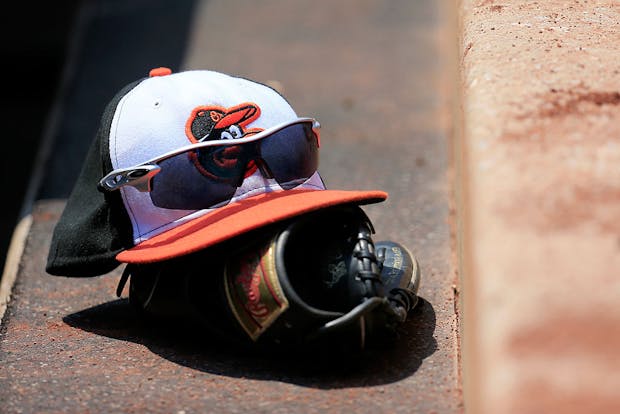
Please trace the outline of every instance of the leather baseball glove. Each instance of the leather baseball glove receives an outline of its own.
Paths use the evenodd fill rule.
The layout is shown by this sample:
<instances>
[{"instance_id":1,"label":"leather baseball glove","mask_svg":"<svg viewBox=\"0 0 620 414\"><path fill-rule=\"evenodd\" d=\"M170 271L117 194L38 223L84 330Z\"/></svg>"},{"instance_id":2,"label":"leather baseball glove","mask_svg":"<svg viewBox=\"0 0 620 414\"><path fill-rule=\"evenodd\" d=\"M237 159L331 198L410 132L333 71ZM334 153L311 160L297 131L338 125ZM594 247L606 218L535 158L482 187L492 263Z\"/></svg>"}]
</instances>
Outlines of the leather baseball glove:
<instances>
[{"instance_id":1,"label":"leather baseball glove","mask_svg":"<svg viewBox=\"0 0 620 414\"><path fill-rule=\"evenodd\" d=\"M403 245L390 241L373 242L374 228L368 217L359 206L338 206L299 216L292 220L258 230L208 249L172 260L144 265L128 265L117 290L119 297L126 281L130 277L129 300L147 318L191 318L214 337L236 344L267 350L326 346L347 349L363 349L368 341L377 337L394 336L418 302L417 293L420 281L420 270L416 259Z\"/></svg>"}]
</instances>

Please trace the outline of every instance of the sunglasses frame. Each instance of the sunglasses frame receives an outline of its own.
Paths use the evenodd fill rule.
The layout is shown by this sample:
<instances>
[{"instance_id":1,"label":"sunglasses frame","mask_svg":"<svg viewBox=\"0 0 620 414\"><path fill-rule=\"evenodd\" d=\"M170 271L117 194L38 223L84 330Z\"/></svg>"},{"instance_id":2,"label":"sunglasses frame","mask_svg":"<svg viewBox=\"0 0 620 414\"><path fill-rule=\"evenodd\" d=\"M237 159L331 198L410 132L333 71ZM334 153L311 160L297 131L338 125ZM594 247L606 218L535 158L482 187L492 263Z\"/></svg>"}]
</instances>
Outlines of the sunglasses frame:
<instances>
[{"instance_id":1,"label":"sunglasses frame","mask_svg":"<svg viewBox=\"0 0 620 414\"><path fill-rule=\"evenodd\" d=\"M108 192L114 191L126 186L131 186L142 192L151 192L151 179L161 171L161 167L157 163L180 154L204 148L212 147L241 145L261 140L285 128L296 124L307 123L312 123L312 130L317 138L317 144L320 148L320 124L315 118L304 117L280 124L244 138L212 140L183 146L171 151L165 153L157 157L131 167L116 169L104 176L98 183L98 188L103 191Z\"/></svg>"}]
</instances>

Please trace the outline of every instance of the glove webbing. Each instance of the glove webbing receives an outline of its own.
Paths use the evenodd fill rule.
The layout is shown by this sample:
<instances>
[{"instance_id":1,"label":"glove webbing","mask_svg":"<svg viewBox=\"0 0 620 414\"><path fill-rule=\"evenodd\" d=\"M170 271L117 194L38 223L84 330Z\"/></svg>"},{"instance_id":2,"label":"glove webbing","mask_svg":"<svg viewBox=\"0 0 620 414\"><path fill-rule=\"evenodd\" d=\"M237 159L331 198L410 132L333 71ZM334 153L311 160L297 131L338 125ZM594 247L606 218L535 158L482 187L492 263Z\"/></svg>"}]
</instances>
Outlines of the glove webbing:
<instances>
[{"instance_id":1,"label":"glove webbing","mask_svg":"<svg viewBox=\"0 0 620 414\"><path fill-rule=\"evenodd\" d=\"M366 289L366 297L384 296L382 286L383 284L380 275L380 269L374 246L371 237L371 231L366 225L362 225L357 236L358 241L354 249L354 257L358 259L358 269L356 277L363 281Z\"/></svg>"},{"instance_id":2,"label":"glove webbing","mask_svg":"<svg viewBox=\"0 0 620 414\"><path fill-rule=\"evenodd\" d=\"M372 229L365 225L362 225L357 237L358 242L354 251L354 255L359 261L359 266L358 277L365 282L367 293L366 297L384 296L383 283L380 275L385 252L383 251L376 251L374 244L371 238ZM408 310L412 309L416 304L418 300L418 296L412 289L397 287L390 290L388 297L395 315L400 322L404 322L407 316Z\"/></svg>"},{"instance_id":3,"label":"glove webbing","mask_svg":"<svg viewBox=\"0 0 620 414\"><path fill-rule=\"evenodd\" d=\"M366 329L365 316L379 306L383 305L384 307L389 308L389 301L384 295L380 264L377 257L371 236L372 230L367 222L360 225L357 235L357 242L355 247L353 256L357 259L357 277L363 282L366 290L365 295L366 299L364 301L342 316L328 322L318 329L312 337L316 337L333 332L341 330L343 327L359 321L360 333L360 348L364 349L366 338Z\"/></svg>"}]
</instances>

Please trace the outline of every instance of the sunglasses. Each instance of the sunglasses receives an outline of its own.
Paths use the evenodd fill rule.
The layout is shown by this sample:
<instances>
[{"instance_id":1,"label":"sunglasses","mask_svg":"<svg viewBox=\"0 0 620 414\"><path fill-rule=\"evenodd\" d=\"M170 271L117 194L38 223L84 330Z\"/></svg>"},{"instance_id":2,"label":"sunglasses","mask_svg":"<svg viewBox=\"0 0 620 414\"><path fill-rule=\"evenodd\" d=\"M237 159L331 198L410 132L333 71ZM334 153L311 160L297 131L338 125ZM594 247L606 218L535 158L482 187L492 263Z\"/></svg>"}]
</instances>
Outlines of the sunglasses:
<instances>
[{"instance_id":1,"label":"sunglasses","mask_svg":"<svg viewBox=\"0 0 620 414\"><path fill-rule=\"evenodd\" d=\"M244 135L238 127L233 126L221 134L222 139L204 141L179 148L132 167L114 170L101 179L98 186L101 191L110 192L126 186L131 186L142 192L149 192L154 205L161 208L174 209L201 209L219 206L229 202L244 179L259 169L264 177L274 179L285 191L294 188L304 183L318 170L318 149L320 145L320 125L314 118L300 118L256 133L250 132Z\"/></svg>"}]
</instances>

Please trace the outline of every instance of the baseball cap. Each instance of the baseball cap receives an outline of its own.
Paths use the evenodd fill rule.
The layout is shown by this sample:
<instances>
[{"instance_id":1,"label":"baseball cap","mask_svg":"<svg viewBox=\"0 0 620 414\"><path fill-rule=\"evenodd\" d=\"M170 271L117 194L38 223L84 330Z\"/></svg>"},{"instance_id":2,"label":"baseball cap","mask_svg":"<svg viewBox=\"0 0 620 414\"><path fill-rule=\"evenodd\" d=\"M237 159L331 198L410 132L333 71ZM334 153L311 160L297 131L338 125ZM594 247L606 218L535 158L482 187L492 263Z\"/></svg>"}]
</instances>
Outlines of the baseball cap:
<instances>
[{"instance_id":1,"label":"baseball cap","mask_svg":"<svg viewBox=\"0 0 620 414\"><path fill-rule=\"evenodd\" d=\"M270 86L248 79L210 70L190 70L174 73L169 68L154 68L147 76L123 87L106 106L98 129L64 209L53 231L46 269L52 275L82 277L102 275L125 263L153 263L192 253L256 229L309 212L341 204L365 204L381 202L387 198L387 193L377 190L349 190L327 189L318 171L318 122L311 118L299 117L284 97Z\"/></svg>"}]
</instances>

